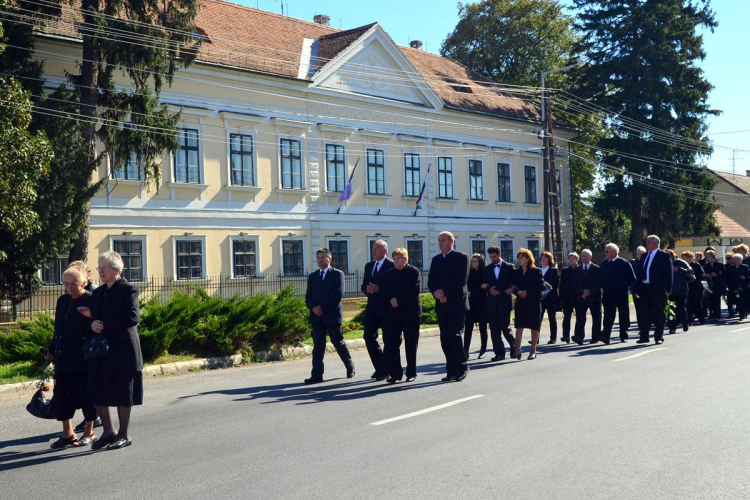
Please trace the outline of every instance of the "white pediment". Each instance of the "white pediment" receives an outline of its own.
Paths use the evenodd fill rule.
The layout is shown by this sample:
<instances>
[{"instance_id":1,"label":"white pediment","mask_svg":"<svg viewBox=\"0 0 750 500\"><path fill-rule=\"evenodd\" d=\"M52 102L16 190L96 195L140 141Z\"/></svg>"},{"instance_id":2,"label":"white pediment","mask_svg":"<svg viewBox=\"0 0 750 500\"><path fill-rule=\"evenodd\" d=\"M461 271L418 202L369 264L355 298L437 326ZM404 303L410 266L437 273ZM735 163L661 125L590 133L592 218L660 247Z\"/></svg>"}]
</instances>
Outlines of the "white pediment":
<instances>
[{"instance_id":1,"label":"white pediment","mask_svg":"<svg viewBox=\"0 0 750 500\"><path fill-rule=\"evenodd\" d=\"M435 108L442 108L442 101L379 25L375 25L347 48L326 64L311 78L313 87L382 98Z\"/></svg>"}]
</instances>

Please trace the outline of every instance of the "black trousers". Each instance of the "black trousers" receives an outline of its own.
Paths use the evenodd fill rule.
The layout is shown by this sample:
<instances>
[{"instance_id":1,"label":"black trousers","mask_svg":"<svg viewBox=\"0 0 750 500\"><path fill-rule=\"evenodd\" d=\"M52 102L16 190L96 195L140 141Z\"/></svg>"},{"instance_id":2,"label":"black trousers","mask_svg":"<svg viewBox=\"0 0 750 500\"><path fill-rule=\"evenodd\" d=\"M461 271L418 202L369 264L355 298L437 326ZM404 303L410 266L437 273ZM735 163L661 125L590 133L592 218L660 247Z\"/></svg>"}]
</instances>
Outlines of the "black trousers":
<instances>
[{"instance_id":1,"label":"black trousers","mask_svg":"<svg viewBox=\"0 0 750 500\"><path fill-rule=\"evenodd\" d=\"M731 292L727 294L726 299L727 306L728 312L728 316L731 318L735 315L737 311L736 302L737 302L735 297Z\"/></svg>"},{"instance_id":2,"label":"black trousers","mask_svg":"<svg viewBox=\"0 0 750 500\"><path fill-rule=\"evenodd\" d=\"M503 336L508 343L510 348L511 358L515 352L515 338L510 329L510 309L506 308L488 305L487 311L491 337L493 346L493 351L495 355L505 359L505 346L503 340Z\"/></svg>"},{"instance_id":3,"label":"black trousers","mask_svg":"<svg viewBox=\"0 0 750 500\"><path fill-rule=\"evenodd\" d=\"M383 351L378 341L378 330L383 330L383 337L385 337L385 318L369 317L366 316L364 320L364 331L363 336L370 359L377 374L385 375L386 371L386 364Z\"/></svg>"},{"instance_id":4,"label":"black trousers","mask_svg":"<svg viewBox=\"0 0 750 500\"><path fill-rule=\"evenodd\" d=\"M541 301L541 317L542 322L546 313L548 317L550 332L550 340L555 341L557 340L557 333L558 331L556 319L556 313L557 311L555 302L553 297L548 297Z\"/></svg>"},{"instance_id":5,"label":"black trousers","mask_svg":"<svg viewBox=\"0 0 750 500\"><path fill-rule=\"evenodd\" d=\"M738 298L734 297L734 301L736 305L736 309L738 314L741 319L744 319L747 315L747 305L746 294Z\"/></svg>"},{"instance_id":6,"label":"black trousers","mask_svg":"<svg viewBox=\"0 0 750 500\"><path fill-rule=\"evenodd\" d=\"M601 314L601 302L599 301L593 303L576 303L576 314L575 337L582 341L585 337L586 315L587 311L590 311L592 318L592 333L591 337L592 341L596 341L600 340L601 334L602 312Z\"/></svg>"},{"instance_id":7,"label":"black trousers","mask_svg":"<svg viewBox=\"0 0 750 500\"><path fill-rule=\"evenodd\" d=\"M636 319L636 326L637 324L640 328L640 298L635 296L633 293L633 302L635 307Z\"/></svg>"},{"instance_id":8,"label":"black trousers","mask_svg":"<svg viewBox=\"0 0 750 500\"><path fill-rule=\"evenodd\" d=\"M406 372L407 378L417 376L416 362L417 358L417 350L419 339L420 318L416 317L415 318L403 319L394 318L388 320L384 336L384 355L386 362L386 373L390 378L398 380L402 379L403 375L403 369L401 361L400 348L403 339L405 346L405 352L407 365Z\"/></svg>"},{"instance_id":9,"label":"black trousers","mask_svg":"<svg viewBox=\"0 0 750 500\"><path fill-rule=\"evenodd\" d=\"M619 324L620 340L624 340L628 338L628 330L630 327L630 314L628 294L618 296L604 295L602 301L604 314L602 335L604 339L610 339L615 318L615 314L618 314L619 320Z\"/></svg>"},{"instance_id":10,"label":"black trousers","mask_svg":"<svg viewBox=\"0 0 750 500\"><path fill-rule=\"evenodd\" d=\"M437 317L440 334L441 346L446 359L446 367L447 375L452 376L459 376L466 372L468 368L462 341L461 333L465 325L466 310L458 308L448 311L444 310L437 312Z\"/></svg>"},{"instance_id":11,"label":"black trousers","mask_svg":"<svg viewBox=\"0 0 750 500\"><path fill-rule=\"evenodd\" d=\"M703 297L702 290L698 290L689 292L686 305L688 320L689 323L696 319L701 323L703 323L705 319L705 310L703 307Z\"/></svg>"},{"instance_id":12,"label":"black trousers","mask_svg":"<svg viewBox=\"0 0 750 500\"><path fill-rule=\"evenodd\" d=\"M686 306L687 300L687 296L670 296L669 299L675 303L675 318L668 321L669 331L677 330L678 326L686 327L689 323Z\"/></svg>"},{"instance_id":13,"label":"black trousers","mask_svg":"<svg viewBox=\"0 0 750 500\"><path fill-rule=\"evenodd\" d=\"M467 358L470 349L474 324L474 320L471 316L471 314L466 314L466 317L464 333L464 350L467 356ZM480 352L485 354L487 347L488 339L487 326L486 322L481 321L478 323L481 340L481 345Z\"/></svg>"},{"instance_id":14,"label":"black trousers","mask_svg":"<svg viewBox=\"0 0 750 500\"><path fill-rule=\"evenodd\" d=\"M721 319L721 299L722 295L721 291L717 291L711 293L709 297L709 317L717 320Z\"/></svg>"},{"instance_id":15,"label":"black trousers","mask_svg":"<svg viewBox=\"0 0 750 500\"><path fill-rule=\"evenodd\" d=\"M562 307L563 314L562 329L562 340L566 342L570 340L570 334L571 320L573 313L575 310L575 304L573 303L563 302Z\"/></svg>"},{"instance_id":16,"label":"black trousers","mask_svg":"<svg viewBox=\"0 0 750 500\"><path fill-rule=\"evenodd\" d=\"M53 398L51 403L56 410L58 422L73 418L77 409L81 409L85 420L90 422L96 420L97 414L93 404L88 403L86 396L87 390L87 374L59 374L55 376L55 383L53 389Z\"/></svg>"},{"instance_id":17,"label":"black trousers","mask_svg":"<svg viewBox=\"0 0 750 500\"><path fill-rule=\"evenodd\" d=\"M324 373L324 358L326 347L326 336L329 337L339 356L347 369L353 368L353 362L346 344L343 339L342 326L340 323L323 325L323 324L313 325L312 332L313 342L312 365L312 378L322 377Z\"/></svg>"},{"instance_id":18,"label":"black trousers","mask_svg":"<svg viewBox=\"0 0 750 500\"><path fill-rule=\"evenodd\" d=\"M654 325L654 339L659 340L663 338L666 317L664 311L667 300L664 290L660 288L654 288L647 284L642 284L640 295L640 322L639 326L640 334L640 339L645 341L649 340L651 323Z\"/></svg>"}]
</instances>

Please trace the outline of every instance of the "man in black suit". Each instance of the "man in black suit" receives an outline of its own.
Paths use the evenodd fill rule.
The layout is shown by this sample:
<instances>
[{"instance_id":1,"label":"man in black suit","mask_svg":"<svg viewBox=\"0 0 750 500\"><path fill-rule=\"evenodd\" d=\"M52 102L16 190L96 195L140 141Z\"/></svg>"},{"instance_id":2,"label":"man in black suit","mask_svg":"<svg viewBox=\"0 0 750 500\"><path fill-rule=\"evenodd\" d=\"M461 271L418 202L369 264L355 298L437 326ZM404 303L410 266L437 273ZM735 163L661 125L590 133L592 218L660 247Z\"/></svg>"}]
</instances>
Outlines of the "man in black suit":
<instances>
[{"instance_id":1,"label":"man in black suit","mask_svg":"<svg viewBox=\"0 0 750 500\"><path fill-rule=\"evenodd\" d=\"M688 322L693 323L696 318L700 324L704 324L705 320L705 311L703 307L703 281L705 280L703 267L694 261L696 255L690 251L684 251L681 255L682 259L688 263L694 274L696 279L688 284L688 293L687 308Z\"/></svg>"},{"instance_id":2,"label":"man in black suit","mask_svg":"<svg viewBox=\"0 0 750 500\"><path fill-rule=\"evenodd\" d=\"M592 327L591 344L597 343L601 336L601 276L599 266L591 262L593 253L588 249L584 249L581 253L582 264L573 271L572 283L576 299L576 323L573 341L582 346L585 336L586 314L589 310L592 317Z\"/></svg>"},{"instance_id":3,"label":"man in black suit","mask_svg":"<svg viewBox=\"0 0 750 500\"><path fill-rule=\"evenodd\" d=\"M711 291L709 297L709 319L717 321L721 319L721 297L725 292L725 266L720 261L716 259L716 253L712 250L705 251L706 264L703 266L704 270L704 276L708 282Z\"/></svg>"},{"instance_id":4,"label":"man in black suit","mask_svg":"<svg viewBox=\"0 0 750 500\"><path fill-rule=\"evenodd\" d=\"M468 301L467 282L469 271L469 260L467 255L454 249L455 239L451 232L441 232L438 237L438 242L441 253L433 257L428 277L428 287L436 301L436 311L440 333L441 346L446 358L446 367L447 375L441 380L445 382L463 380L467 377L468 367L461 335L465 325L465 316L469 306Z\"/></svg>"},{"instance_id":5,"label":"man in black suit","mask_svg":"<svg viewBox=\"0 0 750 500\"><path fill-rule=\"evenodd\" d=\"M510 345L510 357L515 358L515 339L509 329L512 307L512 287L511 282L514 268L512 264L502 260L502 255L498 246L491 246L487 250L491 263L484 268L484 281L482 288L487 290L487 311L494 353L493 361L504 360L506 355L503 340L503 335Z\"/></svg>"},{"instance_id":6,"label":"man in black suit","mask_svg":"<svg viewBox=\"0 0 750 500\"><path fill-rule=\"evenodd\" d=\"M609 344L616 312L619 319L620 341L625 343L628 338L628 330L630 326L629 289L634 285L636 278L631 264L619 255L619 247L612 242L605 247L606 258L600 266L601 273L602 301L604 312L604 326L601 339L605 344Z\"/></svg>"},{"instance_id":7,"label":"man in black suit","mask_svg":"<svg viewBox=\"0 0 750 500\"><path fill-rule=\"evenodd\" d=\"M307 384L319 383L323 381L324 365L323 359L326 347L326 334L330 339L347 370L347 378L352 378L355 374L354 364L343 337L342 327L343 313L341 304L344 286L344 276L343 272L330 266L332 255L329 249L321 248L316 253L316 258L319 270L309 274L306 293L306 304L310 312L309 319L312 326L313 345L311 377L303 381Z\"/></svg>"},{"instance_id":8,"label":"man in black suit","mask_svg":"<svg viewBox=\"0 0 750 500\"><path fill-rule=\"evenodd\" d=\"M649 343L649 332L651 324L654 323L654 337L656 344L664 343L663 336L666 318L664 310L668 298L672 291L673 273L671 255L659 249L660 239L657 235L649 235L647 239L646 246L647 252L640 259L641 265L640 274L637 280L637 293L640 299L640 338L636 343Z\"/></svg>"},{"instance_id":9,"label":"man in black suit","mask_svg":"<svg viewBox=\"0 0 750 500\"><path fill-rule=\"evenodd\" d=\"M378 328L385 333L385 320L388 313L388 305L384 295L380 290L387 271L394 267L393 261L387 258L388 245L384 240L378 240L373 243L372 250L374 261L367 263L365 267L361 291L367 295L368 299L364 319L364 338L369 355L375 371L371 377L379 381L385 380L387 373L386 362L378 340Z\"/></svg>"},{"instance_id":10,"label":"man in black suit","mask_svg":"<svg viewBox=\"0 0 750 500\"><path fill-rule=\"evenodd\" d=\"M641 270L641 265L640 260L641 256L646 253L646 248L640 245L636 250L636 258L629 261L636 277L636 281L631 287L631 291L633 298L633 302L635 307L636 317L636 324L640 326L640 300L635 292L635 288L637 287L638 276L639 278Z\"/></svg>"},{"instance_id":11,"label":"man in black suit","mask_svg":"<svg viewBox=\"0 0 750 500\"><path fill-rule=\"evenodd\" d=\"M568 344L570 341L570 328L572 315L575 309L576 300L575 299L575 291L573 287L573 274L579 263L579 255L575 252L568 253L568 267L562 270L560 278L559 291L560 300L562 304L563 315L562 328L562 340Z\"/></svg>"}]
</instances>

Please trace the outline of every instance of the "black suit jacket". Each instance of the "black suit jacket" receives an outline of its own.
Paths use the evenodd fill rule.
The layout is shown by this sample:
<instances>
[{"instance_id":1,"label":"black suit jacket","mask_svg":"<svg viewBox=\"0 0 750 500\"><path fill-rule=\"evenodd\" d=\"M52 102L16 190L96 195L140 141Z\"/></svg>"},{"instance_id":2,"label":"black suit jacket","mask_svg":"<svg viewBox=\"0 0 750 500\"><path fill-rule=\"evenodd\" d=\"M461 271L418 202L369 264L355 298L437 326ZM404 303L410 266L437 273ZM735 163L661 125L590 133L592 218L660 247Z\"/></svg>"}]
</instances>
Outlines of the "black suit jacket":
<instances>
[{"instance_id":1,"label":"black suit jacket","mask_svg":"<svg viewBox=\"0 0 750 500\"><path fill-rule=\"evenodd\" d=\"M702 283L705 279L703 267L699 264L695 262L691 262L690 266L693 271L696 278L693 282L688 282L689 293L696 294L703 294L703 287Z\"/></svg>"},{"instance_id":2,"label":"black suit jacket","mask_svg":"<svg viewBox=\"0 0 750 500\"><path fill-rule=\"evenodd\" d=\"M572 283L576 299L576 303L585 304L594 304L601 301L601 275L599 266L591 262L587 271L584 271L584 264L578 265L573 272ZM590 294L585 300L582 295L584 290L589 290Z\"/></svg>"},{"instance_id":3,"label":"black suit jacket","mask_svg":"<svg viewBox=\"0 0 750 500\"><path fill-rule=\"evenodd\" d=\"M380 294L383 295L385 303L387 304L386 318L408 319L413 318L420 318L422 315L422 310L420 293L421 287L421 272L415 267L408 264L403 270L399 270L392 266L385 274ZM390 300L395 297L398 303L398 308L391 307Z\"/></svg>"},{"instance_id":4,"label":"black suit jacket","mask_svg":"<svg viewBox=\"0 0 750 500\"><path fill-rule=\"evenodd\" d=\"M342 300L344 285L344 273L336 268L329 267L324 280L321 280L321 271L317 270L308 276L308 280L305 299L307 307L310 311L309 320L312 325L325 324L325 325L336 324L341 324L343 320ZM318 305L323 311L323 315L320 317L311 312Z\"/></svg>"},{"instance_id":5,"label":"black suit jacket","mask_svg":"<svg viewBox=\"0 0 750 500\"><path fill-rule=\"evenodd\" d=\"M371 283L378 285L381 289L381 292L375 294L369 295L365 312L365 317L371 317L382 318L388 312L389 306L384 298L382 291L382 287L387 271L395 267L391 260L385 258L376 276L372 276L372 271L375 264L375 260L366 264L364 271L363 281L361 287L363 293L367 294L367 285Z\"/></svg>"},{"instance_id":6,"label":"black suit jacket","mask_svg":"<svg viewBox=\"0 0 750 500\"><path fill-rule=\"evenodd\" d=\"M488 311L492 311L498 308L510 311L512 308L512 295L508 295L504 292L512 286L512 282L514 266L508 262L502 261L498 278L495 279L494 264L490 263L484 268L484 282L488 284L487 293L487 303ZM488 292L493 286L501 294L497 296L494 296Z\"/></svg>"},{"instance_id":7,"label":"black suit jacket","mask_svg":"<svg viewBox=\"0 0 750 500\"><path fill-rule=\"evenodd\" d=\"M469 260L467 255L454 249L445 258L441 253L433 257L428 276L428 287L431 293L441 288L448 299L445 305L436 300L436 312L444 312L469 309L467 289L467 282L469 271Z\"/></svg>"},{"instance_id":8,"label":"black suit jacket","mask_svg":"<svg viewBox=\"0 0 750 500\"><path fill-rule=\"evenodd\" d=\"M68 374L72 373L81 374L86 373L87 365L80 353L82 346L94 333L91 329L92 320L77 311L77 307L91 307L91 292L85 291L83 295L77 299L75 305L71 304L72 297L66 293L58 298L55 314L54 331L54 336L49 346L49 352L54 354L54 364L55 374Z\"/></svg>"},{"instance_id":9,"label":"black suit jacket","mask_svg":"<svg viewBox=\"0 0 750 500\"><path fill-rule=\"evenodd\" d=\"M654 289L660 289L665 292L672 292L673 278L673 269L671 257L667 252L657 249L653 257L653 262L644 266L644 264L650 253L648 252L642 255L640 261L640 272L637 278L637 282L639 289L644 283L647 271L649 274L649 285Z\"/></svg>"},{"instance_id":10,"label":"black suit jacket","mask_svg":"<svg viewBox=\"0 0 750 500\"><path fill-rule=\"evenodd\" d=\"M93 320L102 320L104 327L103 332L106 336L110 349L109 355L100 362L100 371L111 372L133 372L142 371L143 367L142 355L137 327L140 317L138 295L138 289L121 277L110 287L103 285L93 291L91 300Z\"/></svg>"},{"instance_id":11,"label":"black suit jacket","mask_svg":"<svg viewBox=\"0 0 750 500\"><path fill-rule=\"evenodd\" d=\"M640 279L641 269L641 264L640 259L636 258L628 261L631 265L635 276L635 281L631 287L631 290L636 291L638 287L638 283Z\"/></svg>"},{"instance_id":12,"label":"black suit jacket","mask_svg":"<svg viewBox=\"0 0 750 500\"><path fill-rule=\"evenodd\" d=\"M724 289L725 273L725 266L716 259L712 265L707 260L703 268L705 272L704 277L708 282L713 294L714 293L723 293ZM716 272L717 276L713 278L708 275Z\"/></svg>"},{"instance_id":13,"label":"black suit jacket","mask_svg":"<svg viewBox=\"0 0 750 500\"><path fill-rule=\"evenodd\" d=\"M551 302L557 304L559 300L558 295L559 276L557 268L550 266L545 275L543 275L543 279L552 286L552 289L547 296L543 300L545 304Z\"/></svg>"},{"instance_id":14,"label":"black suit jacket","mask_svg":"<svg viewBox=\"0 0 750 500\"><path fill-rule=\"evenodd\" d=\"M573 275L574 269L567 267L562 270L559 281L559 295L562 303L569 306L575 304L575 291L573 285Z\"/></svg>"}]
</instances>

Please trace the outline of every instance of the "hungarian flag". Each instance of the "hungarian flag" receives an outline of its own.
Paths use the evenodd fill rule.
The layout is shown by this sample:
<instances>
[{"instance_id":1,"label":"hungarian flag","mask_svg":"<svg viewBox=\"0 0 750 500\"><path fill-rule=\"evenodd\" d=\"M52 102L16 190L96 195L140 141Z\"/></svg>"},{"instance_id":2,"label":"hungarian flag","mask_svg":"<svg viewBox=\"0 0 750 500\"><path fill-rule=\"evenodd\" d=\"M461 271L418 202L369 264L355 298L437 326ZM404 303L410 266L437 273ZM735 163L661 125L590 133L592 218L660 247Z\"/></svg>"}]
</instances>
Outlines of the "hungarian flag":
<instances>
[{"instance_id":1,"label":"hungarian flag","mask_svg":"<svg viewBox=\"0 0 750 500\"><path fill-rule=\"evenodd\" d=\"M426 186L426 181L429 175L431 166L431 162L428 166L427 172L421 188L419 197L416 203L416 209L422 209L422 208Z\"/></svg>"},{"instance_id":2,"label":"hungarian flag","mask_svg":"<svg viewBox=\"0 0 750 500\"><path fill-rule=\"evenodd\" d=\"M353 177L355 172L360 158L358 158L348 180L348 182L345 188L340 197L339 202L342 202L350 199L352 192L352 183Z\"/></svg>"}]
</instances>

